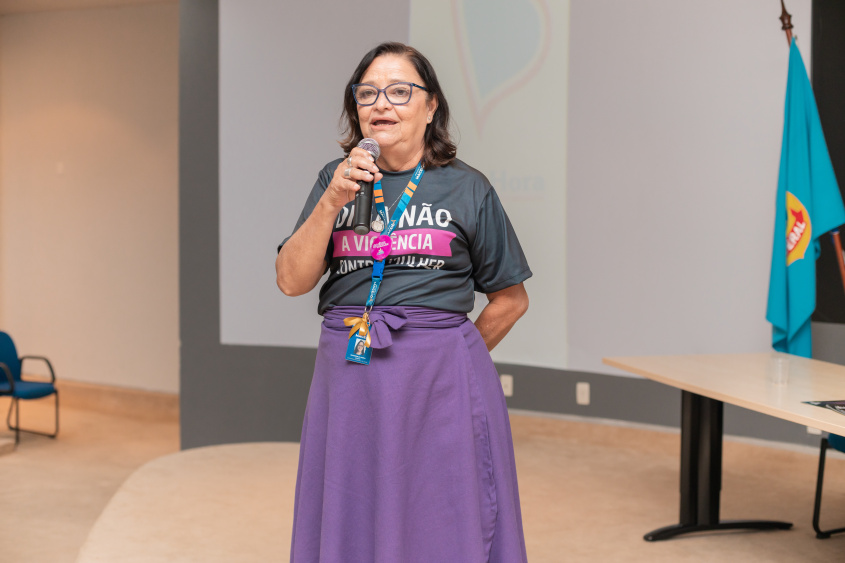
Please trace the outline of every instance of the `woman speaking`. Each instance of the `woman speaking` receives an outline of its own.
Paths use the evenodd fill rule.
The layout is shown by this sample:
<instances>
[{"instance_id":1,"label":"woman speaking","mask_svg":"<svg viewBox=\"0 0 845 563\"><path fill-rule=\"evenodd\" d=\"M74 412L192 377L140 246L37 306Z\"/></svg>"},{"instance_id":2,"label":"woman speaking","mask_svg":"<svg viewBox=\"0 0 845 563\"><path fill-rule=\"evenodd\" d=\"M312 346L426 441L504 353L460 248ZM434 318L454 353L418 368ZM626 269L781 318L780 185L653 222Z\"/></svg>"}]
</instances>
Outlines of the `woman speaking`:
<instances>
[{"instance_id":1,"label":"woman speaking","mask_svg":"<svg viewBox=\"0 0 845 563\"><path fill-rule=\"evenodd\" d=\"M498 198L485 176L456 158L456 148L449 136L449 108L430 62L416 50L400 43L383 43L366 54L354 72L344 93L344 157L331 162L321 170L292 235L282 243L276 262L277 284L287 296L301 295L313 289L328 269L328 276L321 288L318 311L324 318L302 432L291 553L292 562L462 563L481 562L514 563L526 560L512 441L504 396L490 353L529 307L523 282L532 275L516 236ZM354 201L360 183L375 182L370 233L362 235L353 231ZM475 291L484 292L489 301L474 324L466 316L473 308Z\"/></svg>"}]
</instances>

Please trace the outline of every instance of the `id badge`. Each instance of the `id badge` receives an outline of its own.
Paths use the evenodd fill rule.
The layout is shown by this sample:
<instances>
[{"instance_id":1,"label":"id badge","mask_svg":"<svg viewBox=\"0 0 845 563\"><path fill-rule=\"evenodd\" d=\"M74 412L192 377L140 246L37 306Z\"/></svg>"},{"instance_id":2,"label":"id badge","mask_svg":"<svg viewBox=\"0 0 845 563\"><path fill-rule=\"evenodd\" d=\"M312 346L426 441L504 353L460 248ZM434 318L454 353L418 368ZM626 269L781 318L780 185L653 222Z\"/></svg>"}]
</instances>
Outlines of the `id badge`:
<instances>
[{"instance_id":1,"label":"id badge","mask_svg":"<svg viewBox=\"0 0 845 563\"><path fill-rule=\"evenodd\" d=\"M366 337L356 333L349 339L346 354L346 360L365 365L369 365L370 361L372 349L366 345Z\"/></svg>"}]
</instances>

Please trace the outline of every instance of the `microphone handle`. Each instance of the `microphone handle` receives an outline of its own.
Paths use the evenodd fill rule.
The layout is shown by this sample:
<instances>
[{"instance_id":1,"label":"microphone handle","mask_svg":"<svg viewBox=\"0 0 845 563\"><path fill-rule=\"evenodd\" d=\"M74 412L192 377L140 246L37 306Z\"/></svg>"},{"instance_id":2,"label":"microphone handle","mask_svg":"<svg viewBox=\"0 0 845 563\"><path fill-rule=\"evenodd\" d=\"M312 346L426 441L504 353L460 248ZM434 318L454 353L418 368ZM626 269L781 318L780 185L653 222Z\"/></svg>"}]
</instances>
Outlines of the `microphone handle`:
<instances>
[{"instance_id":1,"label":"microphone handle","mask_svg":"<svg viewBox=\"0 0 845 563\"><path fill-rule=\"evenodd\" d=\"M360 188L355 197L355 211L353 221L353 232L358 235L367 235L370 231L371 217L371 213L373 197L373 184L369 182L358 181Z\"/></svg>"}]
</instances>

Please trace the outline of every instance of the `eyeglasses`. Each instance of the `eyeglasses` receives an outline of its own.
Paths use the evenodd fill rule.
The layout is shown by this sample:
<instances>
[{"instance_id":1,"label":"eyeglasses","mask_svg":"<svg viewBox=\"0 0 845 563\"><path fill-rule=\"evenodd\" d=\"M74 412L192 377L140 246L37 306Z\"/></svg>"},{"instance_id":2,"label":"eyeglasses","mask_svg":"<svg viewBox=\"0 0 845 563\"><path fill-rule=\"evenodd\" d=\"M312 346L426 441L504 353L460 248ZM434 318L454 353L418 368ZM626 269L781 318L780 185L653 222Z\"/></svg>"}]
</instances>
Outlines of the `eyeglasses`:
<instances>
[{"instance_id":1,"label":"eyeglasses","mask_svg":"<svg viewBox=\"0 0 845 563\"><path fill-rule=\"evenodd\" d=\"M380 93L384 93L388 102L394 105L403 105L409 103L413 91L413 87L429 92L427 88L411 82L398 82L389 85L383 89L376 88L375 86L368 84L356 84L352 85L353 95L357 103L362 106L370 106L375 104Z\"/></svg>"}]
</instances>

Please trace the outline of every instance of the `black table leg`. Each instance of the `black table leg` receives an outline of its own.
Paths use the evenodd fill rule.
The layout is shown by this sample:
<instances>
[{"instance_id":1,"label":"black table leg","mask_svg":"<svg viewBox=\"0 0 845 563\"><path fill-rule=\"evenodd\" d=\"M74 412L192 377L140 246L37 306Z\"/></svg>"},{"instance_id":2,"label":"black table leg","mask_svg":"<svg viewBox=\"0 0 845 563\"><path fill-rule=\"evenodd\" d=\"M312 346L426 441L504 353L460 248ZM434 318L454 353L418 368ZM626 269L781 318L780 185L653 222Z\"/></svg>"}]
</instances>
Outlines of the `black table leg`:
<instances>
[{"instance_id":1,"label":"black table leg","mask_svg":"<svg viewBox=\"0 0 845 563\"><path fill-rule=\"evenodd\" d=\"M643 536L646 541L658 541L693 532L738 529L789 529L793 525L787 522L752 520L719 521L721 479L723 423L723 402L682 390L682 403L680 505L680 523L655 530Z\"/></svg>"}]
</instances>

